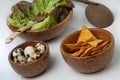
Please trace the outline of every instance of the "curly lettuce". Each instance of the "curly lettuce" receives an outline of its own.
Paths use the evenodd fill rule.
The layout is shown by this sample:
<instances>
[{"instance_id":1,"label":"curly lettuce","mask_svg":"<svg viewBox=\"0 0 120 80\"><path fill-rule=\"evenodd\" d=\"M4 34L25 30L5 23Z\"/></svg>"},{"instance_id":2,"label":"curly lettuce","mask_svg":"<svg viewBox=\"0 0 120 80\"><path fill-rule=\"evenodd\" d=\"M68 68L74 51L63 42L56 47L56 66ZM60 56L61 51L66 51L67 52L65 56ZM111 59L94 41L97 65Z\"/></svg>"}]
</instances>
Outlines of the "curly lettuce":
<instances>
[{"instance_id":1,"label":"curly lettuce","mask_svg":"<svg viewBox=\"0 0 120 80\"><path fill-rule=\"evenodd\" d=\"M34 14L36 15L40 13L41 14L48 14L54 9L57 7L59 7L59 6L67 4L65 1L66 0L36 0L32 3Z\"/></svg>"},{"instance_id":2,"label":"curly lettuce","mask_svg":"<svg viewBox=\"0 0 120 80\"><path fill-rule=\"evenodd\" d=\"M37 23L34 25L33 26L31 29L32 30L36 30L48 28L56 24L57 24L57 23L54 17L52 16L48 16L44 21Z\"/></svg>"},{"instance_id":3,"label":"curly lettuce","mask_svg":"<svg viewBox=\"0 0 120 80\"><path fill-rule=\"evenodd\" d=\"M56 24L64 19L68 14L70 9L74 7L72 6L74 6L70 0L35 0L31 3L30 3L26 1L22 1L18 3L12 7L13 14L9 17L7 19L8 23L14 27L19 28L21 28L28 24L30 21L34 21L36 16L43 15L47 17L44 20L40 21L34 25L32 26L31 30L36 30L48 28ZM58 13L52 12L53 11L56 9L60 10L58 12L56 11ZM53 13L55 14L50 14ZM59 17L58 15L59 13ZM57 14L57 17L56 15Z\"/></svg>"},{"instance_id":4,"label":"curly lettuce","mask_svg":"<svg viewBox=\"0 0 120 80\"><path fill-rule=\"evenodd\" d=\"M31 3L25 2L27 1L22 1L18 3L12 7L12 11L13 11L12 15L7 18L7 21L14 27L19 28L23 27L30 21L34 18L34 13L33 15ZM12 16L12 17L11 18L11 16Z\"/></svg>"}]
</instances>

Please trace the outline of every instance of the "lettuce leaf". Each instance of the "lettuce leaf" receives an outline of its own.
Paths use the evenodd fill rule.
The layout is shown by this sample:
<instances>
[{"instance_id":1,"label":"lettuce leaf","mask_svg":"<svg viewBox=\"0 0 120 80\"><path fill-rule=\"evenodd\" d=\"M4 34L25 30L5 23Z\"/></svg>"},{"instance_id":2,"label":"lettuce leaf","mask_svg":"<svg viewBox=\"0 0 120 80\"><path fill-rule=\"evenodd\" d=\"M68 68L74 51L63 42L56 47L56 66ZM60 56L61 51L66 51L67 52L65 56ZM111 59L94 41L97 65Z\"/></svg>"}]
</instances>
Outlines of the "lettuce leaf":
<instances>
[{"instance_id":1,"label":"lettuce leaf","mask_svg":"<svg viewBox=\"0 0 120 80\"><path fill-rule=\"evenodd\" d=\"M35 15L42 14L48 14L54 9L57 7L59 7L59 6L67 4L65 1L66 0L35 0L32 4L34 13Z\"/></svg>"},{"instance_id":2,"label":"lettuce leaf","mask_svg":"<svg viewBox=\"0 0 120 80\"><path fill-rule=\"evenodd\" d=\"M35 30L44 29L48 28L56 24L57 24L57 23L54 17L52 16L48 16L44 21L37 23L36 24L32 26L31 30Z\"/></svg>"},{"instance_id":3,"label":"lettuce leaf","mask_svg":"<svg viewBox=\"0 0 120 80\"><path fill-rule=\"evenodd\" d=\"M34 15L32 11L31 3L29 3L25 1L22 1L18 3L12 7L12 12L13 10L12 17L8 17L7 20L13 27L19 28L23 27L30 21L34 18Z\"/></svg>"},{"instance_id":4,"label":"lettuce leaf","mask_svg":"<svg viewBox=\"0 0 120 80\"><path fill-rule=\"evenodd\" d=\"M43 20L44 21L39 22L32 27L31 30L36 30L41 29L48 28L56 24L64 19L67 15L70 9L73 8L73 5L71 1L69 0L35 0L31 3L30 3L26 1L21 1L12 7L12 11L13 11L12 17L8 17L7 20L12 26L17 28L21 28L28 24L30 21L34 21L35 17L39 15L43 15L47 17ZM59 10L58 18L55 18L57 17L53 14L50 13L55 9L58 8ZM68 10L65 8L69 8ZM64 9L66 10L62 10L63 9ZM65 11L67 12L64 12Z\"/></svg>"}]
</instances>

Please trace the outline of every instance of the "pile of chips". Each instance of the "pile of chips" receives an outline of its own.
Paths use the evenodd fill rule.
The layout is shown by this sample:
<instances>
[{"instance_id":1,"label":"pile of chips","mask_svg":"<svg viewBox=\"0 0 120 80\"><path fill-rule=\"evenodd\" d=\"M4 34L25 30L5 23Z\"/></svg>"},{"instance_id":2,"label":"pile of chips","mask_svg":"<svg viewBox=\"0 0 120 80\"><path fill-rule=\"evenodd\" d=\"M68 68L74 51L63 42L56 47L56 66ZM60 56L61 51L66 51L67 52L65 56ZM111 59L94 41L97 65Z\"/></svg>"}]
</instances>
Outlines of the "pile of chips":
<instances>
[{"instance_id":1,"label":"pile of chips","mask_svg":"<svg viewBox=\"0 0 120 80\"><path fill-rule=\"evenodd\" d=\"M92 32L85 26L82 26L82 28L78 38L77 42L73 44L64 44L70 51L72 56L77 57L82 57L91 56L100 52L104 50L110 45L110 41L105 41L101 39L96 38Z\"/></svg>"}]
</instances>

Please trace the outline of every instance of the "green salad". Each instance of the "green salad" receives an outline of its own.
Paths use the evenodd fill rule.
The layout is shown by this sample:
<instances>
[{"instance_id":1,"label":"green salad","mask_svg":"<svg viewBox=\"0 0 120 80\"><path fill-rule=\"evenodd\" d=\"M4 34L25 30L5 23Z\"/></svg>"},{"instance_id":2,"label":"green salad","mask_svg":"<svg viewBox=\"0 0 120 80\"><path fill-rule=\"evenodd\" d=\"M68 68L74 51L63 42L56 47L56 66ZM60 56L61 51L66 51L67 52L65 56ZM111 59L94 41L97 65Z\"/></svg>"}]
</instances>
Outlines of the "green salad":
<instances>
[{"instance_id":1,"label":"green salad","mask_svg":"<svg viewBox=\"0 0 120 80\"><path fill-rule=\"evenodd\" d=\"M32 21L37 21L37 23L32 26L31 29L31 30L35 30L44 29L48 28L60 22L65 19L65 17L69 14L70 10L74 7L73 3L69 0L34 0L34 1L30 3L30 2L25 1L21 1L16 4L12 7L12 15L7 18L8 23L14 27L19 28L21 28L25 26L26 25L27 25ZM40 19L39 21L36 19Z\"/></svg>"}]
</instances>

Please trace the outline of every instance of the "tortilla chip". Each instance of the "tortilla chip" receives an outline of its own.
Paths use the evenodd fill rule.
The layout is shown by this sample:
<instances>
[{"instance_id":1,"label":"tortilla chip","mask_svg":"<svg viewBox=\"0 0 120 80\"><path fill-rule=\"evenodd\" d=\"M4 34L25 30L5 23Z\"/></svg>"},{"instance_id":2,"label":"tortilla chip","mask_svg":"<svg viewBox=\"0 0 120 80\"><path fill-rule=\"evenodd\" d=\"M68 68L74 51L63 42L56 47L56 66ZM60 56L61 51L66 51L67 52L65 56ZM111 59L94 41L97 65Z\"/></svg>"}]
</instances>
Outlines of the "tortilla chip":
<instances>
[{"instance_id":1,"label":"tortilla chip","mask_svg":"<svg viewBox=\"0 0 120 80\"><path fill-rule=\"evenodd\" d=\"M72 54L71 55L75 57L81 57L90 56L98 53L104 50L110 45L109 42L110 41L104 41L101 39L97 39L92 33L86 26L83 26L79 35L77 42L73 44L72 43L70 44L64 44L66 48L68 48L71 52Z\"/></svg>"},{"instance_id":2,"label":"tortilla chip","mask_svg":"<svg viewBox=\"0 0 120 80\"><path fill-rule=\"evenodd\" d=\"M87 43L91 45L94 47L95 47L100 43L104 41L100 39L96 40L93 41Z\"/></svg>"},{"instance_id":3,"label":"tortilla chip","mask_svg":"<svg viewBox=\"0 0 120 80\"><path fill-rule=\"evenodd\" d=\"M103 43L99 45L94 48L93 47L93 51L92 49L90 55L93 55L102 51L106 49L109 45L109 41L107 41L103 42Z\"/></svg>"},{"instance_id":4,"label":"tortilla chip","mask_svg":"<svg viewBox=\"0 0 120 80\"><path fill-rule=\"evenodd\" d=\"M100 49L101 48L102 48L108 43L110 42L108 41L106 41L93 48L91 52L93 52Z\"/></svg>"},{"instance_id":5,"label":"tortilla chip","mask_svg":"<svg viewBox=\"0 0 120 80\"><path fill-rule=\"evenodd\" d=\"M71 54L71 55L75 57L78 57L78 52L80 51L77 51Z\"/></svg>"},{"instance_id":6,"label":"tortilla chip","mask_svg":"<svg viewBox=\"0 0 120 80\"><path fill-rule=\"evenodd\" d=\"M85 53L81 53L83 54L79 57L83 57L88 56L90 51L93 47L92 45L91 47L87 48L84 52Z\"/></svg>"},{"instance_id":7,"label":"tortilla chip","mask_svg":"<svg viewBox=\"0 0 120 80\"><path fill-rule=\"evenodd\" d=\"M80 49L80 47L78 47L78 44L63 44L71 51L75 51Z\"/></svg>"},{"instance_id":8,"label":"tortilla chip","mask_svg":"<svg viewBox=\"0 0 120 80\"><path fill-rule=\"evenodd\" d=\"M97 39L86 26L82 26L82 28L79 36L78 39L77 43L85 42L97 40Z\"/></svg>"},{"instance_id":9,"label":"tortilla chip","mask_svg":"<svg viewBox=\"0 0 120 80\"><path fill-rule=\"evenodd\" d=\"M89 43L85 42L80 44L79 43L71 44L64 44L70 51L74 51L79 50L81 46L84 46L88 44Z\"/></svg>"},{"instance_id":10,"label":"tortilla chip","mask_svg":"<svg viewBox=\"0 0 120 80\"><path fill-rule=\"evenodd\" d=\"M102 51L102 49L100 49L93 52L90 52L90 55L93 55L98 53Z\"/></svg>"},{"instance_id":11,"label":"tortilla chip","mask_svg":"<svg viewBox=\"0 0 120 80\"><path fill-rule=\"evenodd\" d=\"M111 43L107 43L103 48L102 50L105 50L110 44Z\"/></svg>"},{"instance_id":12,"label":"tortilla chip","mask_svg":"<svg viewBox=\"0 0 120 80\"><path fill-rule=\"evenodd\" d=\"M85 48L83 45L78 52L77 50L76 52L72 54L72 56L77 57L79 56L84 52Z\"/></svg>"}]
</instances>

